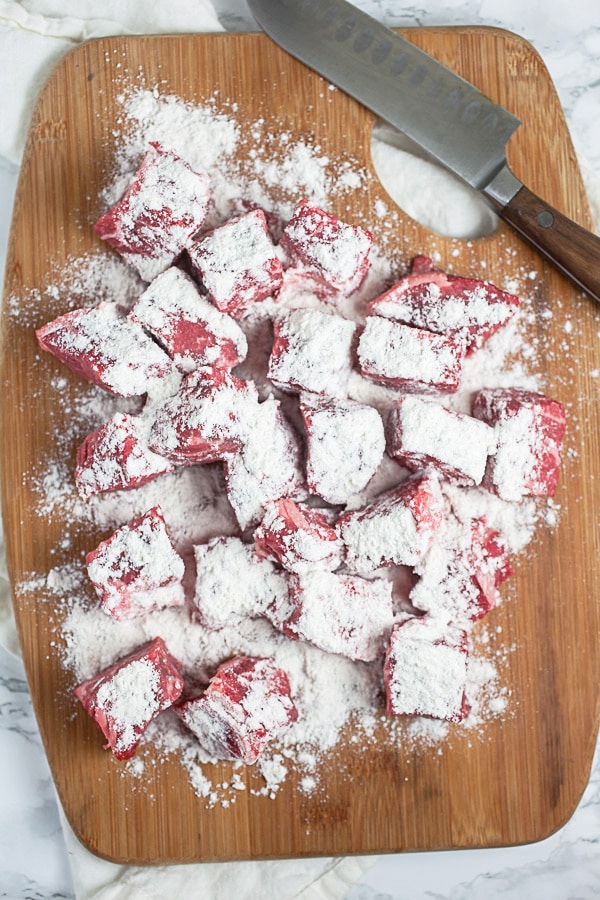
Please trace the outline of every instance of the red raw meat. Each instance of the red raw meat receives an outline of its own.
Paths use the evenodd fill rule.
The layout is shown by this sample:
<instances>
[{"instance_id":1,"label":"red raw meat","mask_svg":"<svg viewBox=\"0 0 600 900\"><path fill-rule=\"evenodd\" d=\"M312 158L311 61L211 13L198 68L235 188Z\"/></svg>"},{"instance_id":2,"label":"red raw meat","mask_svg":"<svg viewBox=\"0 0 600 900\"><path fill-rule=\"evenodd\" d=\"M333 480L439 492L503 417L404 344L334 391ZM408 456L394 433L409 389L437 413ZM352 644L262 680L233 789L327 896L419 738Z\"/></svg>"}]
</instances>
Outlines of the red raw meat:
<instances>
[{"instance_id":1,"label":"red raw meat","mask_svg":"<svg viewBox=\"0 0 600 900\"><path fill-rule=\"evenodd\" d=\"M463 523L449 515L442 531L437 535L432 550L415 569L419 579L410 592L408 598L416 610L434 615L436 619L465 624L480 619L497 605L499 585L513 573L505 541L499 531L488 526L484 516Z\"/></svg>"},{"instance_id":2,"label":"red raw meat","mask_svg":"<svg viewBox=\"0 0 600 900\"><path fill-rule=\"evenodd\" d=\"M117 412L109 421L86 437L78 449L75 473L75 481L80 496L85 499L96 494L108 491L137 488L160 475L174 471L174 466L170 461L152 451L148 445L148 434L149 424L143 416L135 416Z\"/></svg>"},{"instance_id":3,"label":"red raw meat","mask_svg":"<svg viewBox=\"0 0 600 900\"><path fill-rule=\"evenodd\" d=\"M186 162L174 153L153 142L131 184L117 203L98 219L94 226L96 234L116 249L130 266L135 268L144 281L149 282L172 265L202 225L206 217L210 198L208 176L194 172Z\"/></svg>"},{"instance_id":4,"label":"red raw meat","mask_svg":"<svg viewBox=\"0 0 600 900\"><path fill-rule=\"evenodd\" d=\"M123 397L140 396L156 388L173 370L171 361L165 353L138 324L129 320L114 303L102 303L95 307L88 307L70 311L36 330L36 336L41 347L54 355L73 371L112 394Z\"/></svg>"},{"instance_id":5,"label":"red raw meat","mask_svg":"<svg viewBox=\"0 0 600 900\"><path fill-rule=\"evenodd\" d=\"M239 380L226 370L212 367L202 367L184 377L179 392L159 406L155 412L150 430L149 445L153 451L180 465L220 461L237 452L242 446L248 432L255 420L258 403L257 393L253 383Z\"/></svg>"},{"instance_id":6,"label":"red raw meat","mask_svg":"<svg viewBox=\"0 0 600 900\"><path fill-rule=\"evenodd\" d=\"M203 694L198 697L184 701L175 708L176 713L197 738L206 751L216 759L239 760L248 764L254 763L268 744L298 719L298 713L291 696L288 675L270 659L237 656L220 665Z\"/></svg>"},{"instance_id":7,"label":"red raw meat","mask_svg":"<svg viewBox=\"0 0 600 900\"><path fill-rule=\"evenodd\" d=\"M227 496L242 530L256 525L261 520L266 502L285 497L304 498L306 493L303 459L303 448L298 434L281 410L278 401L268 398L256 407L254 421L248 429L240 448L225 460L225 479Z\"/></svg>"},{"instance_id":8,"label":"red raw meat","mask_svg":"<svg viewBox=\"0 0 600 900\"><path fill-rule=\"evenodd\" d=\"M276 569L271 561L259 557L255 552L253 544L241 542L240 538L219 536L205 543L194 546L196 577L193 601L195 608L195 618L207 628L216 630L240 623L246 619L263 615L279 595L287 596L287 584L285 575Z\"/></svg>"},{"instance_id":9,"label":"red raw meat","mask_svg":"<svg viewBox=\"0 0 600 900\"><path fill-rule=\"evenodd\" d=\"M465 353L464 344L459 340L377 316L368 316L358 343L357 353L359 368L362 375L374 381L392 387L415 392L437 391L446 393L455 392L459 387Z\"/></svg>"},{"instance_id":10,"label":"red raw meat","mask_svg":"<svg viewBox=\"0 0 600 900\"><path fill-rule=\"evenodd\" d=\"M274 384L284 390L293 392L306 391L328 396L345 397L352 366L351 350L356 327L354 323L336 315L330 315L315 309L299 309L277 316L274 323L274 341L268 368L268 376Z\"/></svg>"},{"instance_id":11,"label":"red raw meat","mask_svg":"<svg viewBox=\"0 0 600 900\"><path fill-rule=\"evenodd\" d=\"M142 294L127 317L148 331L164 349L180 372L187 373L201 366L214 366L231 369L245 358L248 348L245 334L232 318L220 312L205 296L201 295L192 278L176 267L171 267L155 279Z\"/></svg>"},{"instance_id":12,"label":"red raw meat","mask_svg":"<svg viewBox=\"0 0 600 900\"><path fill-rule=\"evenodd\" d=\"M473 404L473 415L495 428L497 440L497 451L488 461L482 485L505 500L517 501L526 496L553 496L557 486L566 421L564 406L559 402L537 392L515 388L484 389L475 396Z\"/></svg>"},{"instance_id":13,"label":"red raw meat","mask_svg":"<svg viewBox=\"0 0 600 900\"><path fill-rule=\"evenodd\" d=\"M266 613L272 624L288 637L306 641L326 652L341 655L353 660L372 661L382 656L394 621L391 582L383 579L368 580L355 576L315 570L289 576L289 596L281 595Z\"/></svg>"},{"instance_id":14,"label":"red raw meat","mask_svg":"<svg viewBox=\"0 0 600 900\"><path fill-rule=\"evenodd\" d=\"M392 565L416 565L428 550L437 532L443 524L445 513L445 503L437 475L432 471L425 471L412 476L398 486L377 496L371 503L361 508L344 512L338 519L337 528L346 549L345 563L348 569L359 574L367 574L380 567Z\"/></svg>"},{"instance_id":15,"label":"red raw meat","mask_svg":"<svg viewBox=\"0 0 600 900\"><path fill-rule=\"evenodd\" d=\"M302 394L300 400L300 407L305 426L307 445L306 471L308 488L331 504L345 504L351 496L361 491L368 483L381 463L385 448L384 426L381 417L375 408L350 400L338 400L323 398L316 395Z\"/></svg>"},{"instance_id":16,"label":"red raw meat","mask_svg":"<svg viewBox=\"0 0 600 900\"><path fill-rule=\"evenodd\" d=\"M340 566L342 561L343 546L337 532L323 512L297 503L290 499L279 499L265 504L265 512L261 523L255 531L254 538L256 552L260 557L273 560L291 573L302 573L314 568L323 569L332 571Z\"/></svg>"},{"instance_id":17,"label":"red raw meat","mask_svg":"<svg viewBox=\"0 0 600 900\"><path fill-rule=\"evenodd\" d=\"M387 453L402 465L413 471L432 466L447 479L463 485L479 485L484 475L488 457L496 448L495 431L476 418L458 413L430 400L415 396L403 396L390 409L386 422Z\"/></svg>"},{"instance_id":18,"label":"red raw meat","mask_svg":"<svg viewBox=\"0 0 600 900\"><path fill-rule=\"evenodd\" d=\"M398 622L393 628L384 666L384 681L386 692L386 711L388 715L421 716L458 722L464 719L469 709L465 693L468 661L467 632L441 623L427 615Z\"/></svg>"},{"instance_id":19,"label":"red raw meat","mask_svg":"<svg viewBox=\"0 0 600 900\"><path fill-rule=\"evenodd\" d=\"M519 298L498 288L489 282L447 274L436 269L427 257L416 257L409 275L402 278L387 291L369 303L368 310L370 314L390 318L408 325L461 339L466 343L468 355L480 348L490 337L510 320L520 305Z\"/></svg>"},{"instance_id":20,"label":"red raw meat","mask_svg":"<svg viewBox=\"0 0 600 900\"><path fill-rule=\"evenodd\" d=\"M258 208L228 221L197 239L188 249L188 254L193 270L199 275L215 306L223 312L238 318L242 316L255 304L276 294L281 286L283 269L270 235L264 212Z\"/></svg>"},{"instance_id":21,"label":"red raw meat","mask_svg":"<svg viewBox=\"0 0 600 900\"><path fill-rule=\"evenodd\" d=\"M333 215L313 205L308 200L302 200L296 206L292 215L281 236L280 245L289 256L293 264L297 262L321 281L321 294L345 293L350 294L360 286L369 268L369 256L373 241L371 233L361 228L341 221Z\"/></svg>"},{"instance_id":22,"label":"red raw meat","mask_svg":"<svg viewBox=\"0 0 600 900\"><path fill-rule=\"evenodd\" d=\"M185 600L182 582L185 568L184 563L171 542L160 507L155 506L142 516L119 528L95 549L85 556L88 574L101 601L102 609L117 620L131 619L168 606L182 606Z\"/></svg>"},{"instance_id":23,"label":"red raw meat","mask_svg":"<svg viewBox=\"0 0 600 900\"><path fill-rule=\"evenodd\" d=\"M75 694L103 733L107 741L105 748L110 748L117 759L125 760L133 756L144 732L158 714L172 705L181 695L183 688L183 680L180 673L181 665L168 651L162 638L157 637L81 684L75 690Z\"/></svg>"}]
</instances>

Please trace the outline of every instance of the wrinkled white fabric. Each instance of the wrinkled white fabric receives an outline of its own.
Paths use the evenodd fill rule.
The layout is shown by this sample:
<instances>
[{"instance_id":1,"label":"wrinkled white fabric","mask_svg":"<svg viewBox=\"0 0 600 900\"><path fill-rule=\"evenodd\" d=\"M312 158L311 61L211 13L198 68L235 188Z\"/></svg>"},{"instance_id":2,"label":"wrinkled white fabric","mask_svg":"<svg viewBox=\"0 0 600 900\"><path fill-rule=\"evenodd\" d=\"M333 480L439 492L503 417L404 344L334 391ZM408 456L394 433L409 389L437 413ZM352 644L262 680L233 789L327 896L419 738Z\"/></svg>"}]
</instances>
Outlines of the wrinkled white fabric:
<instances>
[{"instance_id":1,"label":"wrinkled white fabric","mask_svg":"<svg viewBox=\"0 0 600 900\"><path fill-rule=\"evenodd\" d=\"M37 94L57 61L70 49L83 40L117 34L144 34L209 32L222 30L211 4L206 0L172 0L168 3L153 3L141 0L0 0L0 165L16 165L20 163L29 122ZM164 867L120 866L102 860L87 852L64 821L63 828L71 865L77 900L173 900L182 896L189 900L289 900L335 900L343 896L374 858L330 858L232 863L195 864ZM0 644L15 655L20 652L10 596L3 538L0 528Z\"/></svg>"}]
</instances>

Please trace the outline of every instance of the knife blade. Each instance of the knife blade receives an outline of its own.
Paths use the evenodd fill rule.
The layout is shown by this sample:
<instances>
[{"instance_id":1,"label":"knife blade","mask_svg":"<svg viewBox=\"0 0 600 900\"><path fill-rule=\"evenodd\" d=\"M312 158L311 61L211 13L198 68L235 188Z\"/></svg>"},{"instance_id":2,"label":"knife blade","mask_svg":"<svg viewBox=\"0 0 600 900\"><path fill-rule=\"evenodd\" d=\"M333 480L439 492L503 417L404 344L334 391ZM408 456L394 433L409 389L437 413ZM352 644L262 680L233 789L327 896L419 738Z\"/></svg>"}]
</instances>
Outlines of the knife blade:
<instances>
[{"instance_id":1,"label":"knife blade","mask_svg":"<svg viewBox=\"0 0 600 900\"><path fill-rule=\"evenodd\" d=\"M600 239L542 200L513 174L507 163L506 144L522 122L510 112L487 97L473 85L391 29L344 0L247 0L251 12L262 29L282 48L354 98L407 137L427 155L481 193L495 211L547 260L590 296L600 303Z\"/></svg>"}]
</instances>

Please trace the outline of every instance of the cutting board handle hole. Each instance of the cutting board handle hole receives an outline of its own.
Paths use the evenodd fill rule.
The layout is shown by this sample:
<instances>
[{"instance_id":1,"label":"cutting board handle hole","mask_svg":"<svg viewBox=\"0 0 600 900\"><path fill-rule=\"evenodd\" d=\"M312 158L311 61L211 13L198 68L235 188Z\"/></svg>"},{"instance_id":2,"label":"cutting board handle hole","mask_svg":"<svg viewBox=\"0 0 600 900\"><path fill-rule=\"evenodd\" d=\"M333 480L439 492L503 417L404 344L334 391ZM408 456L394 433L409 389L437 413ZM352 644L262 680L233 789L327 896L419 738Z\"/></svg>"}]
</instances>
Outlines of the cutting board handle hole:
<instances>
[{"instance_id":1,"label":"cutting board handle hole","mask_svg":"<svg viewBox=\"0 0 600 900\"><path fill-rule=\"evenodd\" d=\"M431 231L451 238L469 240L486 237L494 233L498 226L498 218L478 192L465 185L439 165L426 159L422 153L402 135L381 121L374 126L371 138L371 160L379 181L392 200L409 216Z\"/></svg>"}]
</instances>

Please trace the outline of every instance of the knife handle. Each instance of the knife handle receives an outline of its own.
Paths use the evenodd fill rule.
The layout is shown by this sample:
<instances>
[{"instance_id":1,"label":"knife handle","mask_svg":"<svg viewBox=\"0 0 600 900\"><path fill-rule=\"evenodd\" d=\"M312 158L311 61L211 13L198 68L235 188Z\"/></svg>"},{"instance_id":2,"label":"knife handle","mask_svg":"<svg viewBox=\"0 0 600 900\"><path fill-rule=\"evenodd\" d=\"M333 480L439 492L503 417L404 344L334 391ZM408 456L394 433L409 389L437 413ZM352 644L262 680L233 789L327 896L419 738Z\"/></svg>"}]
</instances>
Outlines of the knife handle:
<instances>
[{"instance_id":1,"label":"knife handle","mask_svg":"<svg viewBox=\"0 0 600 900\"><path fill-rule=\"evenodd\" d=\"M497 210L498 215L508 223L529 243L579 287L596 301L600 302L600 237L578 225L546 203L523 185L511 200L503 207Z\"/></svg>"}]
</instances>

